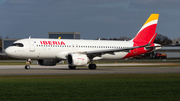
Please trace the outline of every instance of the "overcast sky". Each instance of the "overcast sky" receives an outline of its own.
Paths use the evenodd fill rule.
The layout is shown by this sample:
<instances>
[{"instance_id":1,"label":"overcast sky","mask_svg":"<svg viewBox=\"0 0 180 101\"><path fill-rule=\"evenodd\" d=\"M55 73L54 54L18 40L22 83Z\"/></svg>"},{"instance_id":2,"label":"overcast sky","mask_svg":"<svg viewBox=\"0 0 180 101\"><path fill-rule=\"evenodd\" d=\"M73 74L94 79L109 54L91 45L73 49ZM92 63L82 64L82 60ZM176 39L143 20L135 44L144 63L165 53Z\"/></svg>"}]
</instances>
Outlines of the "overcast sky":
<instances>
[{"instance_id":1,"label":"overcast sky","mask_svg":"<svg viewBox=\"0 0 180 101\"><path fill-rule=\"evenodd\" d=\"M81 38L84 39L109 38L118 38L123 36L133 38L145 22L151 13L159 13L160 15L158 25L156 31L160 34L164 35L172 39L177 38L175 37L180 37L180 0L0 0L0 34L4 39L7 35L10 38L26 38L30 36L33 37L44 38L48 38L48 32L81 32Z\"/></svg>"}]
</instances>

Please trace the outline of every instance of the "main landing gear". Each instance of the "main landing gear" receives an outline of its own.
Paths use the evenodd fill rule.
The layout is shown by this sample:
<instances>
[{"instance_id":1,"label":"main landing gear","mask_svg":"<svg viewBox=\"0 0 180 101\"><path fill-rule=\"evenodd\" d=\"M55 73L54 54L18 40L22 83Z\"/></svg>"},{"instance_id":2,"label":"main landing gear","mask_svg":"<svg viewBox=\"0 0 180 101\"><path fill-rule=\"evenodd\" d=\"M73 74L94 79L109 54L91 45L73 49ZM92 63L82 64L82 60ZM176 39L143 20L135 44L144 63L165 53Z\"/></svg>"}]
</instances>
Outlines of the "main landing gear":
<instances>
[{"instance_id":1,"label":"main landing gear","mask_svg":"<svg viewBox=\"0 0 180 101\"><path fill-rule=\"evenodd\" d=\"M95 70L97 66L95 65L97 64L89 64L88 68L89 66L89 69L94 70Z\"/></svg>"},{"instance_id":2,"label":"main landing gear","mask_svg":"<svg viewBox=\"0 0 180 101\"><path fill-rule=\"evenodd\" d=\"M96 65L95 63L94 65L92 61L90 65L89 63L89 66L88 66L90 70L95 70L97 66ZM73 70L71 69L76 69L76 66L69 66L71 65L67 66L69 67L69 69Z\"/></svg>"},{"instance_id":3,"label":"main landing gear","mask_svg":"<svg viewBox=\"0 0 180 101\"><path fill-rule=\"evenodd\" d=\"M97 64L93 64L93 60L91 60L91 65L90 63L88 67L90 68L88 69L95 70L97 66L95 65Z\"/></svg>"},{"instance_id":4,"label":"main landing gear","mask_svg":"<svg viewBox=\"0 0 180 101\"><path fill-rule=\"evenodd\" d=\"M26 62L25 69L30 69L31 59L28 59Z\"/></svg>"},{"instance_id":5,"label":"main landing gear","mask_svg":"<svg viewBox=\"0 0 180 101\"><path fill-rule=\"evenodd\" d=\"M68 66L70 70L71 69L76 69L76 66Z\"/></svg>"},{"instance_id":6,"label":"main landing gear","mask_svg":"<svg viewBox=\"0 0 180 101\"><path fill-rule=\"evenodd\" d=\"M89 64L88 68L89 66L89 69L94 70L96 69L96 64ZM71 69L76 69L76 66L68 66L70 70Z\"/></svg>"}]
</instances>

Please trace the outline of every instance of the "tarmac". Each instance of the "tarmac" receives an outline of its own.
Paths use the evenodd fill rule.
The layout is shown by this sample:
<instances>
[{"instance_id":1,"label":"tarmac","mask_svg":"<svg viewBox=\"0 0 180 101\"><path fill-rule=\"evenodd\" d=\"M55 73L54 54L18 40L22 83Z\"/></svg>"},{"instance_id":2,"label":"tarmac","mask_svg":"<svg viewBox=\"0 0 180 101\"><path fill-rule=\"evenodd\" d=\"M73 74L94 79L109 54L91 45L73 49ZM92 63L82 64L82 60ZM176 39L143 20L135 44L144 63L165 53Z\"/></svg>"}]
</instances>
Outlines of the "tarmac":
<instances>
[{"instance_id":1,"label":"tarmac","mask_svg":"<svg viewBox=\"0 0 180 101\"><path fill-rule=\"evenodd\" d=\"M0 75L64 75L81 74L144 74L161 73L180 73L180 67L172 67L171 68L172 64L166 63L129 63L114 63L112 64L97 64L97 69L95 70L89 70L88 67L78 67L74 70L70 70L67 65L46 66L33 65L32 64L30 69L26 70L23 65L0 65ZM158 67L158 64L159 65L170 65L167 67ZM157 67L149 67L152 65L156 65ZM143 66L141 67L132 67L134 66ZM117 66L115 67L107 67L109 66ZM125 66L123 67L117 67L119 66ZM131 67L125 67L127 66L133 66ZM101 67L102 65L104 67ZM98 67L99 65L100 67ZM144 66L146 67L143 67Z\"/></svg>"}]
</instances>

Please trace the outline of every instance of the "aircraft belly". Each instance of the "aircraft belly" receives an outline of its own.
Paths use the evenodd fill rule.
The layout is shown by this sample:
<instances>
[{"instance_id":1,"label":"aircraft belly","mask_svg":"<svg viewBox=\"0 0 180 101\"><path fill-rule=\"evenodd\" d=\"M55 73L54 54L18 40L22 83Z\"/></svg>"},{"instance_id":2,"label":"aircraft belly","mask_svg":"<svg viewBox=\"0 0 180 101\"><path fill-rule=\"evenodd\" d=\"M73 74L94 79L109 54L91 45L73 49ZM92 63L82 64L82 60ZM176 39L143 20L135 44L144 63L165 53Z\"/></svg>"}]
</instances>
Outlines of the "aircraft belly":
<instances>
[{"instance_id":1,"label":"aircraft belly","mask_svg":"<svg viewBox=\"0 0 180 101\"><path fill-rule=\"evenodd\" d=\"M102 59L121 59L129 53L127 52L116 52L113 54L106 54L102 55Z\"/></svg>"},{"instance_id":2,"label":"aircraft belly","mask_svg":"<svg viewBox=\"0 0 180 101\"><path fill-rule=\"evenodd\" d=\"M49 52L45 51L36 51L34 52L27 52L22 55L21 58L25 58L28 59L26 58L35 59L54 59L55 58L55 54L52 54L55 52L51 52L47 51Z\"/></svg>"}]
</instances>

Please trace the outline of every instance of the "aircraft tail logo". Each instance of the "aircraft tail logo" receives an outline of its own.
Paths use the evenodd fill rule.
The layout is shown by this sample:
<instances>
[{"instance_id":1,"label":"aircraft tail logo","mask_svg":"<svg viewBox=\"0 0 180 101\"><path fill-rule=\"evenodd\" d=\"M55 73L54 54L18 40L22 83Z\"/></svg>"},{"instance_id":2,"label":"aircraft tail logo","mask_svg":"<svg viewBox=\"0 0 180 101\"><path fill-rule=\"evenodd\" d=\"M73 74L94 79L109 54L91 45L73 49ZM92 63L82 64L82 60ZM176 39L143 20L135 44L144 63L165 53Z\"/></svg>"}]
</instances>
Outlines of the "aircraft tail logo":
<instances>
[{"instance_id":1,"label":"aircraft tail logo","mask_svg":"<svg viewBox=\"0 0 180 101\"><path fill-rule=\"evenodd\" d=\"M156 32L155 34L157 24L158 22L159 14L151 14L147 21L146 21L142 27L134 38L134 39L131 40L135 43L141 43L148 44L148 43L152 44L154 41L157 34Z\"/></svg>"}]
</instances>

